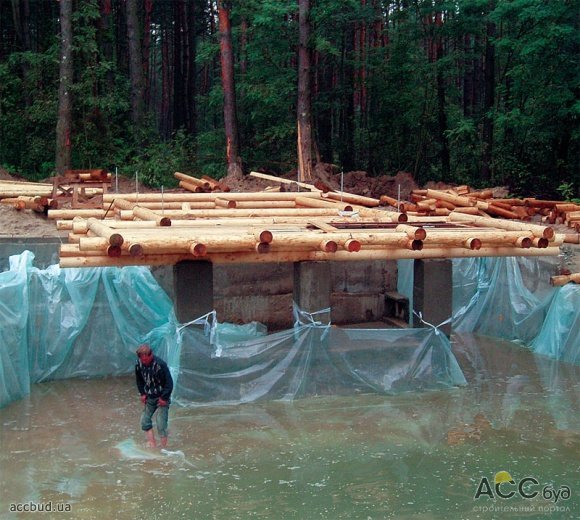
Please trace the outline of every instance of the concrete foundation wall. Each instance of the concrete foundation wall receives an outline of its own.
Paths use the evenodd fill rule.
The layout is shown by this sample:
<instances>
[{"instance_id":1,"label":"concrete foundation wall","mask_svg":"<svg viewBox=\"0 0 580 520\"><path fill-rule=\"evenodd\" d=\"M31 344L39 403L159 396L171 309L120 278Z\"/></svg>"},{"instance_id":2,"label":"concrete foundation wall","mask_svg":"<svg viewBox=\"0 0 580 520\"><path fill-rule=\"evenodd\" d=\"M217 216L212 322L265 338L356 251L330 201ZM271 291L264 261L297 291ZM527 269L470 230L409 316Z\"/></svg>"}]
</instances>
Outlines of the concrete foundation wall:
<instances>
[{"instance_id":1,"label":"concrete foundation wall","mask_svg":"<svg viewBox=\"0 0 580 520\"><path fill-rule=\"evenodd\" d=\"M262 264L218 265L214 266L214 306L220 322L245 323L256 321L267 325L269 329L282 329L292 325L293 277L293 264L286 263L282 264Z\"/></svg>"},{"instance_id":2,"label":"concrete foundation wall","mask_svg":"<svg viewBox=\"0 0 580 520\"><path fill-rule=\"evenodd\" d=\"M294 297L294 264L290 263L280 264L254 264L214 265L214 307L220 322L245 323L256 321L265 324L271 331L287 328L293 325L292 304ZM384 313L384 293L396 289L396 261L362 261L331 264L331 282L330 305L332 309L332 322L338 324L353 323L380 320ZM153 269L154 276L174 300L172 274L164 267Z\"/></svg>"}]
</instances>

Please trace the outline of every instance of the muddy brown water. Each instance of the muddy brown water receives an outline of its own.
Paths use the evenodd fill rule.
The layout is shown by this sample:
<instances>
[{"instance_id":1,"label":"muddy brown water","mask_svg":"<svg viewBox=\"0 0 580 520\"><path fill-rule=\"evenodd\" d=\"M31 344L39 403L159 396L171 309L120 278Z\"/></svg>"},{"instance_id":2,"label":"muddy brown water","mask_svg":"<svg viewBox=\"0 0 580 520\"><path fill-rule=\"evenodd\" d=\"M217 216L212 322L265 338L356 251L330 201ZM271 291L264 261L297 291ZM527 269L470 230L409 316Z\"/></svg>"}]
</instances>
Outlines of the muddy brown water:
<instances>
[{"instance_id":1,"label":"muddy brown water","mask_svg":"<svg viewBox=\"0 0 580 520\"><path fill-rule=\"evenodd\" d=\"M466 335L453 337L453 346L469 386L443 391L388 396L373 394L332 397L312 397L289 402L275 401L228 407L182 407L174 404L170 411L170 444L166 451L146 449L139 427L140 404L132 377L59 381L34 385L30 396L0 410L0 518L27 518L33 515L17 512L17 508L52 508L52 512L35 513L35 518L161 518L232 519L241 518L304 519L577 518L580 468L579 367L536 356L519 346L487 338ZM511 497L501 499L494 490L494 475L507 470L515 483L502 483L498 491ZM475 497L484 477L490 484L490 493ZM554 499L556 491L570 489L570 497Z\"/></svg>"}]
</instances>

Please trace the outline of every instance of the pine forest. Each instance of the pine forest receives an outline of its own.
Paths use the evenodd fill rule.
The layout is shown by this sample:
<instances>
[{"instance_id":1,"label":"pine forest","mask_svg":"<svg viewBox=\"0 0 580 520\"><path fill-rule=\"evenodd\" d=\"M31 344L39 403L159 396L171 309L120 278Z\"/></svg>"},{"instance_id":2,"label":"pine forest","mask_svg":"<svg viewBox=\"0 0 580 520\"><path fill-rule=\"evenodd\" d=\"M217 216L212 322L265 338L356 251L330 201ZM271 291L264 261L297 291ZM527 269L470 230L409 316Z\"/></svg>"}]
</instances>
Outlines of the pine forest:
<instances>
[{"instance_id":1,"label":"pine forest","mask_svg":"<svg viewBox=\"0 0 580 520\"><path fill-rule=\"evenodd\" d=\"M0 167L25 179L40 180L72 168L115 168L127 177L137 173L150 186L172 186L175 171L218 178L256 170L275 175L293 173L310 180L317 164L330 164L335 171L366 171L370 177L408 172L420 183L439 181L477 186L506 185L512 193L551 198L561 194L579 196L579 0L0 0Z\"/></svg>"}]
</instances>

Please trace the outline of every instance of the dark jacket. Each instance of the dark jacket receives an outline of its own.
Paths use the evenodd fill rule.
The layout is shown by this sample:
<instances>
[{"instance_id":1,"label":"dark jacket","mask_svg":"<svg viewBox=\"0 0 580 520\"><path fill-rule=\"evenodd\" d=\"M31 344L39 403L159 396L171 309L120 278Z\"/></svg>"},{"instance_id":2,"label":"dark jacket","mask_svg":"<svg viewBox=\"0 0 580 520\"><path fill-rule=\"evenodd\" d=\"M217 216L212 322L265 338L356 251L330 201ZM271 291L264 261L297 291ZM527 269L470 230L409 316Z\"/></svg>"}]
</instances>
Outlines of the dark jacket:
<instances>
[{"instance_id":1,"label":"dark jacket","mask_svg":"<svg viewBox=\"0 0 580 520\"><path fill-rule=\"evenodd\" d=\"M139 359L135 366L136 382L140 395L146 394L148 398L156 399L160 397L169 403L173 387L173 382L171 374L165 361L155 356L152 362L149 366L145 366Z\"/></svg>"}]
</instances>

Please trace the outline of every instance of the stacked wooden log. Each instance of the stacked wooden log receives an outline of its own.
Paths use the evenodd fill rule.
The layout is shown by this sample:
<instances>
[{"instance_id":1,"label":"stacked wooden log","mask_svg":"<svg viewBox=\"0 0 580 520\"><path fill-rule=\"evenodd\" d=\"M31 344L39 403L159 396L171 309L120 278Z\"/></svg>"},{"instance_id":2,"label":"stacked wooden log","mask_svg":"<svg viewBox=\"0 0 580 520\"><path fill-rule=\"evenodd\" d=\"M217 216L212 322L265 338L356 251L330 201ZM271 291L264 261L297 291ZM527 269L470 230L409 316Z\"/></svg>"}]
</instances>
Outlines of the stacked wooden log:
<instances>
[{"instance_id":1,"label":"stacked wooden log","mask_svg":"<svg viewBox=\"0 0 580 520\"><path fill-rule=\"evenodd\" d=\"M102 183L110 183L110 174L103 175L104 170L80 170L81 173L64 178L56 191L54 183L43 183L9 180L0 180L0 203L11 206L17 210L29 209L37 212L44 213L49 209L57 208L64 199L63 194L68 194L72 197L72 188L71 183L75 182L87 187L82 187L84 195L92 197L103 193ZM98 172L99 178L95 177L94 172ZM95 187L98 183L101 187Z\"/></svg>"},{"instance_id":2,"label":"stacked wooden log","mask_svg":"<svg viewBox=\"0 0 580 520\"><path fill-rule=\"evenodd\" d=\"M453 214L463 214L481 217L496 218L528 222L535 220L547 225L566 224L576 233L580 232L580 205L559 201L551 201L532 198L494 198L492 189L473 191L467 186L460 186L452 189L442 190L427 189L411 191L410 201L402 201L386 196L380 196L381 205L390 205L410 216L422 218L426 217L441 216L449 217ZM571 234L564 239L568 242L578 243L578 235Z\"/></svg>"},{"instance_id":3,"label":"stacked wooden log","mask_svg":"<svg viewBox=\"0 0 580 520\"><path fill-rule=\"evenodd\" d=\"M26 197L27 196L33 197L38 196L50 197L52 193L52 184L48 183L42 183L8 180L0 180L0 199L9 198L13 198L22 196Z\"/></svg>"},{"instance_id":4,"label":"stacked wooden log","mask_svg":"<svg viewBox=\"0 0 580 520\"><path fill-rule=\"evenodd\" d=\"M65 171L64 176L69 182L95 182L99 183L104 182L109 182L110 184L112 178L111 174L104 169L75 169Z\"/></svg>"},{"instance_id":5,"label":"stacked wooden log","mask_svg":"<svg viewBox=\"0 0 580 520\"><path fill-rule=\"evenodd\" d=\"M39 213L46 213L51 208L58 208L58 202L54 199L44 196L23 196L21 195L16 197L6 197L1 199L0 203L10 206L17 210L31 209L32 210Z\"/></svg>"},{"instance_id":6,"label":"stacked wooden log","mask_svg":"<svg viewBox=\"0 0 580 520\"><path fill-rule=\"evenodd\" d=\"M62 267L174 264L183 260L207 260L216 263L294 262L299 261L341 261L410 258L446 258L472 256L524 256L557 255L564 238L549 227L523 222L515 222L472 215L421 217L379 207L381 200L342 192L323 191L304 183L301 192L264 191L251 193L216 192L104 194L102 209L50 210L48 216L57 220L57 228L69 230L69 243L61 246L60 261Z\"/></svg>"},{"instance_id":7,"label":"stacked wooden log","mask_svg":"<svg viewBox=\"0 0 580 520\"><path fill-rule=\"evenodd\" d=\"M185 190L195 193L207 193L215 191L229 192L230 188L224 183L216 180L208 176L204 175L199 178L179 172L175 172L174 176L179 180L179 186Z\"/></svg>"},{"instance_id":8,"label":"stacked wooden log","mask_svg":"<svg viewBox=\"0 0 580 520\"><path fill-rule=\"evenodd\" d=\"M573 273L566 275L557 275L551 277L550 281L553 286L562 286L568 283L580 284L580 273Z\"/></svg>"}]
</instances>

